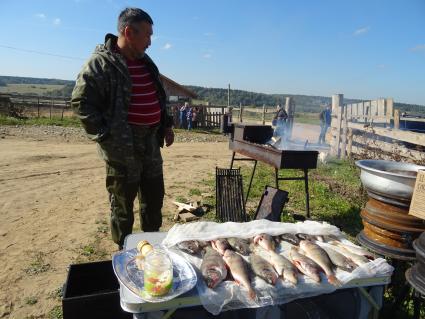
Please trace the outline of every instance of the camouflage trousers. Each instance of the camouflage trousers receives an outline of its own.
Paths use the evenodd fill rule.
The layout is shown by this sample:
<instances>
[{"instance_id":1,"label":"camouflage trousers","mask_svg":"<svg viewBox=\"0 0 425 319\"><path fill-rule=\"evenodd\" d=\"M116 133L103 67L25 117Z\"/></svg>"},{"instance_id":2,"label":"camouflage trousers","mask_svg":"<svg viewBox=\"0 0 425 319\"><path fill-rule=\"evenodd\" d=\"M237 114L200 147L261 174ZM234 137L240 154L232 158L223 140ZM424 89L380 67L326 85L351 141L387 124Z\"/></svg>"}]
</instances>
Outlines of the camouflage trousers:
<instances>
[{"instance_id":1,"label":"camouflage trousers","mask_svg":"<svg viewBox=\"0 0 425 319\"><path fill-rule=\"evenodd\" d=\"M133 142L134 155L135 161L121 161L119 162L106 160L106 188L109 193L109 197L111 209L111 216L110 220L112 237L113 241L123 247L125 237L132 232L134 221L133 205L136 195L139 199L140 229L146 232L158 231L162 224L162 215L161 211L163 203L164 193L164 185L161 154L157 136L157 128L152 128L140 126L132 126ZM126 154L121 154L125 158Z\"/></svg>"}]
</instances>

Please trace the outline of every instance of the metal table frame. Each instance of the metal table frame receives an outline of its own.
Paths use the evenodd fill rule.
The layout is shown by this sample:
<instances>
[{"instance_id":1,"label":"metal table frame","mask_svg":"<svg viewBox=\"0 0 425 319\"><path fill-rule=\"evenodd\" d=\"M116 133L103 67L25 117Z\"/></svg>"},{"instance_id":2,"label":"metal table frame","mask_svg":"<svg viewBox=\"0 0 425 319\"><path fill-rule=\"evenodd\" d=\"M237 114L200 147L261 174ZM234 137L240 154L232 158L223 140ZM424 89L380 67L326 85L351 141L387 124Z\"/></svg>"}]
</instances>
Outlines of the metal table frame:
<instances>
[{"instance_id":1,"label":"metal table frame","mask_svg":"<svg viewBox=\"0 0 425 319\"><path fill-rule=\"evenodd\" d=\"M304 180L305 187L306 205L306 214L307 218L310 218L310 210L309 197L308 174L308 169L304 168L305 169L299 169L303 171L304 176L292 177L279 177L279 169L275 167L275 178L276 188L279 189L279 181L290 180ZM236 152L233 152L230 166L231 170L235 161L249 161L254 162L253 170L252 171L248 188L247 193L245 197L245 207L248 200L249 195L252 185L253 178L256 170L258 160L246 157L242 158L235 158Z\"/></svg>"},{"instance_id":2,"label":"metal table frame","mask_svg":"<svg viewBox=\"0 0 425 319\"><path fill-rule=\"evenodd\" d=\"M138 305L142 311L136 312L128 307L123 298L131 294L128 289L120 284L120 301L122 309L125 311L135 314L136 319L138 314L160 311L165 311L165 314L163 314L162 319L168 319L177 309L196 306L202 306L201 300L196 291L196 287L184 294L174 299L164 302L158 303L140 302ZM356 279L351 281L338 289L357 288L370 304L373 310L373 319L378 318L379 311L381 307L366 290L364 287L379 286L390 284L391 277L376 277L378 278ZM151 244L156 245L160 244L166 233L164 232L144 232L131 234L125 238L124 249L131 249L135 248L138 242L143 239L148 240Z\"/></svg>"}]
</instances>

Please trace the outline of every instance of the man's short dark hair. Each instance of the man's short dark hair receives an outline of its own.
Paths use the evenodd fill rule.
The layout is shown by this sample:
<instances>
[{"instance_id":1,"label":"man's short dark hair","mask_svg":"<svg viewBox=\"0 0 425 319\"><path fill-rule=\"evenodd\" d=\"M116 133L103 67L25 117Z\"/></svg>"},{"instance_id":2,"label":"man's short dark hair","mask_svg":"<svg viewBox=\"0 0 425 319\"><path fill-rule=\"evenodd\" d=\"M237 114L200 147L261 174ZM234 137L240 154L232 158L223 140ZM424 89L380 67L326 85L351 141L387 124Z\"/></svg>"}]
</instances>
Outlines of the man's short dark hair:
<instances>
[{"instance_id":1,"label":"man's short dark hair","mask_svg":"<svg viewBox=\"0 0 425 319\"><path fill-rule=\"evenodd\" d=\"M118 31L121 35L124 31L125 27L130 26L136 23L145 21L153 25L153 21L149 14L142 10L143 9L136 8L132 8L128 7L123 10L120 14L118 18Z\"/></svg>"}]
</instances>

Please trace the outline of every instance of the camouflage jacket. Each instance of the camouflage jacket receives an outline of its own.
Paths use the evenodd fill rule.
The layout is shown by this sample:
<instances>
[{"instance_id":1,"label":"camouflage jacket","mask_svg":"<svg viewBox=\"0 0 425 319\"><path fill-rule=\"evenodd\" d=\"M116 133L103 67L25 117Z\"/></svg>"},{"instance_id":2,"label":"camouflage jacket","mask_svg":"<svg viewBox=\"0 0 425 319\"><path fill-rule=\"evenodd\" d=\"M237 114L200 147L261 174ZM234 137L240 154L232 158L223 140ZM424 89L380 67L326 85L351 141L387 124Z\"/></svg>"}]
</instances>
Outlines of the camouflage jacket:
<instances>
[{"instance_id":1,"label":"camouflage jacket","mask_svg":"<svg viewBox=\"0 0 425 319\"><path fill-rule=\"evenodd\" d=\"M98 142L106 158L119 156L113 152L128 154L133 153L133 141L131 128L127 121L128 112L131 96L132 84L129 72L124 57L114 50L117 42L117 37L108 33L105 38L105 43L97 46L94 52L79 74L72 95L71 104L74 111L80 119L88 137L94 141ZM161 107L161 120L158 132L159 145L163 147L164 135L164 128L172 126L172 118L166 112L166 95L160 77L158 68L146 53L143 58L152 75L156 86Z\"/></svg>"}]
</instances>

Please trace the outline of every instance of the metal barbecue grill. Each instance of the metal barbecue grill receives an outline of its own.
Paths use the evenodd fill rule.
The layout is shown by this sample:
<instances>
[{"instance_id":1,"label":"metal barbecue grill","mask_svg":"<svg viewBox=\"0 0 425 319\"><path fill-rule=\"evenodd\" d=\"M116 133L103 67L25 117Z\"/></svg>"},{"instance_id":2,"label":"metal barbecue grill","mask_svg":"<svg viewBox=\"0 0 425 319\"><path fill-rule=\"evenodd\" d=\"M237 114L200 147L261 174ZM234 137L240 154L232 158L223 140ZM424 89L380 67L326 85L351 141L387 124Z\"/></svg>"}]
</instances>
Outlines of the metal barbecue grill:
<instances>
[{"instance_id":1,"label":"metal barbecue grill","mask_svg":"<svg viewBox=\"0 0 425 319\"><path fill-rule=\"evenodd\" d=\"M233 168L234 161L252 161L254 164L250 179L249 185L245 199L245 203L247 202L252 184L253 179L258 161L265 163L275 168L275 176L276 188L279 188L279 181L288 180L303 180L305 185L306 207L306 214L309 219L310 215L309 198L308 175L308 170L313 169L317 167L317 162L318 152L314 150L283 150L277 149L266 143L270 140L273 134L273 130L271 126L267 125L255 125L238 123L233 125L233 130L231 130L231 137L229 143L229 149L233 151L230 168ZM282 177L278 174L280 169L299 169L303 171L303 176L291 177ZM236 158L236 153L245 156L244 158Z\"/></svg>"}]
</instances>

